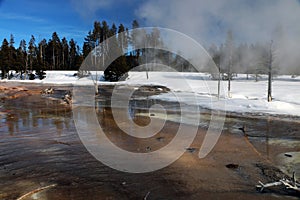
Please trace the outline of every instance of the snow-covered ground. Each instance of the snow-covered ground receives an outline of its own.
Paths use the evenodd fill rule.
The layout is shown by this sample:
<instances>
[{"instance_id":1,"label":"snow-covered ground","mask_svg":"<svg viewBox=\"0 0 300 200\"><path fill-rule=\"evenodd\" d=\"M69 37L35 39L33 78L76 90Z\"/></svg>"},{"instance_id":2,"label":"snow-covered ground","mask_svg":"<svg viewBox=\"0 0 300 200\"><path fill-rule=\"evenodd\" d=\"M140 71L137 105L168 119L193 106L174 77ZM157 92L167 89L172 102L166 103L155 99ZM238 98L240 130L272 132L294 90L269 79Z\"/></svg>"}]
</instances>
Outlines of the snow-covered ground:
<instances>
[{"instance_id":1,"label":"snow-covered ground","mask_svg":"<svg viewBox=\"0 0 300 200\"><path fill-rule=\"evenodd\" d=\"M179 100L188 104L196 104L209 109L224 110L233 112L248 113L258 113L283 114L287 115L300 116L300 77L293 78L290 76L279 76L274 78L272 95L274 99L272 102L267 102L267 80L264 76L260 81L255 82L253 78L246 80L246 75L240 74L231 82L231 99L227 95L227 82L221 81L221 97L218 101L217 95L218 87L217 81L211 80L209 74L199 73L156 72L149 72L149 78L148 80L145 72L129 72L129 78L125 81L116 83L112 83L99 80L99 84L118 84L135 85L163 85L171 89L173 92L158 95L151 98L156 98L169 101L175 101ZM1 80L1 82L28 82L46 84L67 84L78 85L93 84L90 77L78 79L75 75L76 71L47 71L46 78L42 80ZM103 73L98 71L98 80ZM92 73L94 78L97 73Z\"/></svg>"}]
</instances>

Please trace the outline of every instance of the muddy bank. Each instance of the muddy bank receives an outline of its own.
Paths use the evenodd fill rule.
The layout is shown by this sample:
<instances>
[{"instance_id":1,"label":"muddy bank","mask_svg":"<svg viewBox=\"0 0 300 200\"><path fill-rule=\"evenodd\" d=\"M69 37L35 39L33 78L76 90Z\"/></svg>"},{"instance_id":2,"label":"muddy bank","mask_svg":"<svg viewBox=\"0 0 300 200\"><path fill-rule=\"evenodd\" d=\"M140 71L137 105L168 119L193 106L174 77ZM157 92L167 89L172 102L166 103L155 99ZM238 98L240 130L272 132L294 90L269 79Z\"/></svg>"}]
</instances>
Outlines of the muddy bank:
<instances>
[{"instance_id":1,"label":"muddy bank","mask_svg":"<svg viewBox=\"0 0 300 200\"><path fill-rule=\"evenodd\" d=\"M72 111L60 102L44 98L39 93L8 100L3 103L3 107L7 112L1 120L0 129L0 199L16 199L31 191L53 185L23 199L145 199L205 199L295 199L295 195L291 196L287 193L277 189L272 189L262 194L257 192L255 186L260 179L264 183L274 181L285 176L276 166L272 159L268 159L267 155L264 150L266 146L263 140L252 141L239 132L240 125L245 124L252 130L259 132L264 132L264 122L241 120L235 120L228 118L223 132L217 144L211 153L203 159L198 159L198 152L206 132L205 126L199 128L197 135L190 149L186 151L182 157L166 168L153 172L141 174L132 174L117 171L106 166L97 160L85 149L78 136L72 118ZM152 150L162 147L171 141L178 129L178 123L171 121L167 121L163 129L156 135L152 137L147 141L141 141L130 138L116 126L112 117L111 108L105 107L99 107L99 122L111 140L117 145L130 151L145 150L150 146ZM147 124L148 117L136 115L134 121L140 125ZM270 148L268 153L277 152L283 150L277 144L277 149ZM172 108L176 107L170 103L164 103ZM270 127L277 127L274 122ZM287 129L293 124L287 124ZM184 125L188 128L192 125ZM297 146L292 149L297 150Z\"/></svg>"},{"instance_id":2,"label":"muddy bank","mask_svg":"<svg viewBox=\"0 0 300 200\"><path fill-rule=\"evenodd\" d=\"M14 86L6 84L1 84L0 89L0 97L1 101L4 101L10 99L18 98L31 95L38 94L40 91L40 89L35 87L34 89L32 88L29 89L28 87L20 86L16 85Z\"/></svg>"}]
</instances>

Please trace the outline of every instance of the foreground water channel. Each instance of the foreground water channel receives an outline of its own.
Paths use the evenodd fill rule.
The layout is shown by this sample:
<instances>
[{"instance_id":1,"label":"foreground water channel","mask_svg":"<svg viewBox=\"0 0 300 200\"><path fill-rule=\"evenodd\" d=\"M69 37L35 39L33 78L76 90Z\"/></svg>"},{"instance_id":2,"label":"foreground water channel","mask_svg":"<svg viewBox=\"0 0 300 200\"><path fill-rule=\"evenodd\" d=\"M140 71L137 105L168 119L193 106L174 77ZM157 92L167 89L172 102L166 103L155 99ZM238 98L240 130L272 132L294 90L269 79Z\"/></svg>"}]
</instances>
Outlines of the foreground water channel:
<instances>
[{"instance_id":1,"label":"foreground water channel","mask_svg":"<svg viewBox=\"0 0 300 200\"><path fill-rule=\"evenodd\" d=\"M176 164L156 172L141 174L134 174L119 172L100 163L86 150L77 133L72 116L71 105L62 104L61 95L72 87L57 87L53 95L44 96L39 94L2 101L0 111L0 199L16 199L29 192L33 192L21 198L23 199L141 199L147 197L147 199L193 198L200 197L216 197L213 191L231 198L237 197L270 199L287 197L280 194L266 195L257 194L255 190L245 191L253 186L247 184L247 178L256 183L256 171L249 168L256 162L263 162L270 163L290 175L295 171L300 176L300 122L299 118L287 116L274 116L227 113L223 131L224 136L223 147L218 147L207 161L197 161L197 154L192 151L187 151L185 156ZM211 120L211 110L184 105L190 114L181 119L180 105L176 102L161 101L152 99L151 96L168 91L164 88L143 88L134 94L127 109L127 116L143 127L148 124L151 118L168 119L163 130L153 137L143 140L128 136L118 128L114 121L111 110L110 101L112 86L102 86L99 94L96 98L96 106L99 123L110 140L121 148L134 152L144 152L157 150L172 141L180 122L182 122L187 126L199 126L199 142L193 143L192 148L197 152L201 144L201 139ZM206 184L202 185L189 178L197 174L198 166L204 164L208 169L211 165L217 169L234 160L234 152L252 151L250 157L239 158L236 162L243 167L237 172L239 178L230 179L225 176L235 177L236 175L218 175L220 179L228 179L222 182L228 186L221 185L222 181L216 184L204 175ZM217 158L219 149L224 147L228 144L228 151L233 151L225 161ZM153 110L149 114L149 107L155 104L161 104L167 112L167 116L162 115L161 110ZM194 115L200 115L200 124L190 124ZM239 141L249 141L244 143L245 149L239 146L235 147ZM186 167L192 169L190 173L183 171ZM203 191L193 184L200 185ZM34 190L42 187L41 191ZM250 177L246 178L246 171ZM228 170L223 168L218 171ZM200 113L194 112L199 109ZM122 86L122 90L127 88Z\"/></svg>"}]
</instances>

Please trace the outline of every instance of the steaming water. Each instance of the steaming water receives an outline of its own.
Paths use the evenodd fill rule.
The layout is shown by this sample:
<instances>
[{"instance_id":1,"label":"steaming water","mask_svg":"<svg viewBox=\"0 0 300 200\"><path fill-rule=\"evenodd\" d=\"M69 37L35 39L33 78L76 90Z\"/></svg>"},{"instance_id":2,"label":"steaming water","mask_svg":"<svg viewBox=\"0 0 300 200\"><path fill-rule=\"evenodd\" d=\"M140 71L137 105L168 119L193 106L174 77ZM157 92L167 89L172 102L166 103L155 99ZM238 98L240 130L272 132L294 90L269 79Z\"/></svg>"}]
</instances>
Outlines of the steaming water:
<instances>
[{"instance_id":1,"label":"steaming water","mask_svg":"<svg viewBox=\"0 0 300 200\"><path fill-rule=\"evenodd\" d=\"M0 116L0 199L14 199L27 192L40 187L55 183L61 185L53 190L47 191L47 197L51 199L55 198L68 199L72 196L83 199L88 194L113 194L112 189L104 185L104 181L119 180L122 176L109 168L101 164L90 155L81 143L75 129L71 111L68 107L60 105L61 101L55 101L37 96L32 96L24 98L12 100L0 106ZM298 120L283 121L275 117L270 119L249 117L245 116L229 115L226 119L224 131L234 134L242 134L238 128L245 126L252 144L267 158L289 173L296 170L300 175L299 166L300 138L299 134L300 128ZM147 123L147 116L165 119L171 122L181 122L192 126L190 118L200 113L195 113L195 106L184 106L191 115L182 117L178 103L141 98L130 102L128 116L136 119L142 123ZM109 98L99 98L97 102L99 122L103 126L105 131L114 132L115 124L111 122L111 113L103 111L109 111ZM210 110L200 109L201 120L199 126L207 129L210 119ZM130 146L136 140L130 139L125 141L117 134L116 138L111 134L109 139L119 142L121 146ZM161 110L154 110L150 114L147 108L156 103L162 104L167 111L167 117L163 115ZM141 151L147 144L142 142L135 151ZM91 188L78 188L82 183L86 185L91 182ZM40 193L35 198L44 198L46 191ZM284 156L288 151L293 157ZM115 178L110 177L112 173L117 174Z\"/></svg>"}]
</instances>

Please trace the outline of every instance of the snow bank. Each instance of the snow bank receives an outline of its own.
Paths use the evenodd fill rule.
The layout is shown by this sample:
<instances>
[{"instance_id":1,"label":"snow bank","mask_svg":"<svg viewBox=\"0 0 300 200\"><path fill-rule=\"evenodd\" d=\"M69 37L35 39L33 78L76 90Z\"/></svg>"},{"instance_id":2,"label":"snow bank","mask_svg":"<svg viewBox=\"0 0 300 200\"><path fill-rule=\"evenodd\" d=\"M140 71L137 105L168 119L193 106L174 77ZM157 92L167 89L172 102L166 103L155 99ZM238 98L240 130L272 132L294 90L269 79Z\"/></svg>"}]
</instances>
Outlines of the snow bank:
<instances>
[{"instance_id":1,"label":"snow bank","mask_svg":"<svg viewBox=\"0 0 300 200\"><path fill-rule=\"evenodd\" d=\"M99 84L112 85L119 85L121 84L138 86L143 85L162 85L170 88L172 92L151 97L168 101L176 101L179 99L185 103L190 104L195 104L194 97L197 99L196 103L200 106L211 109L218 109L242 113L259 113L280 114L300 116L300 77L293 78L288 75L276 77L273 82L273 96L274 100L271 102L267 102L267 76L262 76L260 81L255 82L253 78L247 80L247 75L239 74L231 83L231 92L232 98L227 98L227 82L221 82L221 97L218 101L217 94L217 80L211 80L209 74L201 73L188 73L166 72L148 72L149 78L148 80L145 72L129 72L129 76L127 80L122 82L112 83L98 80ZM80 85L93 84L92 78L100 80L104 72L92 72L92 77L87 77L79 79L74 75L77 71L47 71L46 78L42 80L1 80L1 82L21 82L47 84L63 84ZM226 108L222 107L226 102Z\"/></svg>"}]
</instances>

